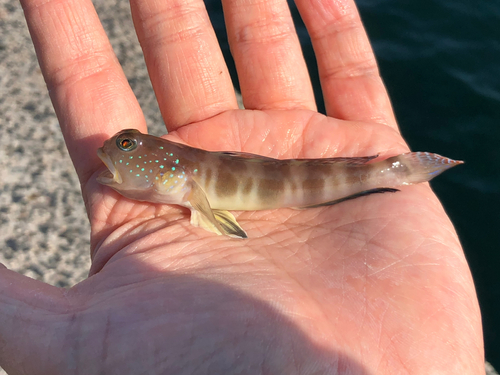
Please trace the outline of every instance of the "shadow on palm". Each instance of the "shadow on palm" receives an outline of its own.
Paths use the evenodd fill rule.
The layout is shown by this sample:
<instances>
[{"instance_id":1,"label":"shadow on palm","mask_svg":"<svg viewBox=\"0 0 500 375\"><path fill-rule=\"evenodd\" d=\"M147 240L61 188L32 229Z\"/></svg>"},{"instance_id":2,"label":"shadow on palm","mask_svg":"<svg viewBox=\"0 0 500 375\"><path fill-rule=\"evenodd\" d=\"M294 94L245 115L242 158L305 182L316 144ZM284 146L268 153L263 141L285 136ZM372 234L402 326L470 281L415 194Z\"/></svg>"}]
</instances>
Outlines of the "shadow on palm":
<instances>
[{"instance_id":1,"label":"shadow on palm","mask_svg":"<svg viewBox=\"0 0 500 375\"><path fill-rule=\"evenodd\" d=\"M305 210L282 209L238 213L236 217L249 236L248 240L239 240L216 235L189 225L189 211L176 207L133 202L102 186L94 186L104 193L98 214L106 224L102 243L98 247L90 274L98 272L96 281L119 275L128 284L138 269L151 267L154 271L141 275L141 279L156 279L158 271L166 277L175 273L201 275L208 280L224 279L230 287L273 305L277 303L297 328L313 323L322 329L332 346L357 346L362 335L363 346L380 348L398 354L406 348L392 341L403 329L413 341L433 332L433 326L417 331L422 321L441 308L447 290L438 286L453 283L455 266L464 261L459 254L460 248L447 217L427 184L403 187L401 192L364 197L330 207ZM385 125L347 122L300 110L266 112L237 110L226 112L204 122L185 126L166 137L208 150L238 150L279 158L304 158L370 155L380 153L382 158L406 151L406 146L398 133ZM227 300L231 311L240 311L240 307ZM384 354L373 352L375 358Z\"/></svg>"}]
</instances>

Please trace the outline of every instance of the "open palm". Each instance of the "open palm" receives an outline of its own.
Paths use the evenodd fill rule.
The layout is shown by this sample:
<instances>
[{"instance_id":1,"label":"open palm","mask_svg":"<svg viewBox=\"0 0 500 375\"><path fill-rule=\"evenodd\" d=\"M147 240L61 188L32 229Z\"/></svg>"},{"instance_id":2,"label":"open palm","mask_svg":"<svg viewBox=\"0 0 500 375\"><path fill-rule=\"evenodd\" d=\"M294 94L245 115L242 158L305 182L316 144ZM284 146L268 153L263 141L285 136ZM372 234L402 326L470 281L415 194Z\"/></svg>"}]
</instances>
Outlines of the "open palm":
<instances>
[{"instance_id":1,"label":"open palm","mask_svg":"<svg viewBox=\"0 0 500 375\"><path fill-rule=\"evenodd\" d=\"M428 184L405 187L400 193L364 197L335 206L299 211L289 209L235 213L250 239L236 241L189 225L189 211L182 208L130 201L94 180L102 165L94 152L104 141L122 128L146 129L142 113L113 54L90 0L61 2L37 0L22 0L38 56L69 150L78 173L91 224L92 268L88 279L66 291L24 277L5 269L0 269L0 364L12 374L299 374L479 374L484 371L479 310L471 277L454 229ZM279 158L309 158L374 155L389 156L408 151L398 129L369 44L352 1L296 1L314 44L329 118L316 112L310 83L286 1L223 0L231 48L238 70L246 110L238 110L231 81L201 0L131 0L133 18L170 138L207 150L237 150Z\"/></svg>"}]
</instances>

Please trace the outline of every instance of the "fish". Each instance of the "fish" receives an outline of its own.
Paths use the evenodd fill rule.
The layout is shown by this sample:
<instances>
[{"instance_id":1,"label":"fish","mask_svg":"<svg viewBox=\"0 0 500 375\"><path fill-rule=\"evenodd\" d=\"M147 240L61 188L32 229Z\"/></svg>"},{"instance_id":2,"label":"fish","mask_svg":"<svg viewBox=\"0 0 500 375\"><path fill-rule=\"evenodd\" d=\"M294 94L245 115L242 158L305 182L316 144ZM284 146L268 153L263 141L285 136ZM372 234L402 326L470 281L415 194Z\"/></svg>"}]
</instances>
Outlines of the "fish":
<instances>
[{"instance_id":1,"label":"fish","mask_svg":"<svg viewBox=\"0 0 500 375\"><path fill-rule=\"evenodd\" d=\"M356 157L343 157L312 159L276 159L243 152L214 152L192 147L143 133L135 129L124 129L106 141L96 152L107 168L96 177L99 183L108 186L129 199L154 203L180 205L191 210L190 224L217 234L237 238L248 238L246 234L229 210L264 210L282 208L296 208L303 209L334 205L352 199L377 193L398 192L397 186L416 184L428 181L450 168L463 163L433 153L423 152L409 152L379 161L374 161L379 155Z\"/></svg>"}]
</instances>

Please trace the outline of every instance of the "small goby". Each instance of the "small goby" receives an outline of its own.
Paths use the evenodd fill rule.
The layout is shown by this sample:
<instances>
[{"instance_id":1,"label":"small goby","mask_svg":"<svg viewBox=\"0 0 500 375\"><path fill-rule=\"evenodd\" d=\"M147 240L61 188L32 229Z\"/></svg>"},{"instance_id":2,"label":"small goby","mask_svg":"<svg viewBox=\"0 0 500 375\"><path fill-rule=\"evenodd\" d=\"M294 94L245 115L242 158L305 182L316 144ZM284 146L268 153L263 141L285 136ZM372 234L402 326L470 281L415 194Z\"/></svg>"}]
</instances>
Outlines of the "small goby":
<instances>
[{"instance_id":1,"label":"small goby","mask_svg":"<svg viewBox=\"0 0 500 375\"><path fill-rule=\"evenodd\" d=\"M98 149L98 155L108 168L98 176L98 182L111 187L125 197L135 200L157 203L180 205L191 209L191 224L215 233L238 238L247 238L246 233L228 210L261 210L290 207L297 208L310 208L331 205L373 193L396 192L395 187L428 181L446 170L463 162L424 152L412 152L369 163L378 156L313 159L292 159L280 160L247 153L231 152L212 152L169 141L161 138L141 133L133 128L121 131L105 142L102 148Z\"/></svg>"}]
</instances>

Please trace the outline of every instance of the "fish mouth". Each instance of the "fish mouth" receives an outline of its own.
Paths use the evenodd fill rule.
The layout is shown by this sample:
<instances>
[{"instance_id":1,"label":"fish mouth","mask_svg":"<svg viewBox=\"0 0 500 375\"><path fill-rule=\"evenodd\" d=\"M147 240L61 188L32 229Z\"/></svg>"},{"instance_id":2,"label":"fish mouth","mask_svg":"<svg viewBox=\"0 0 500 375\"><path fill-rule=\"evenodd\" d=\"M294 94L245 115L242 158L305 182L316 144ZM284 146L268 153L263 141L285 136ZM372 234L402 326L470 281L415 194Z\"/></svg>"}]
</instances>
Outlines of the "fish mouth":
<instances>
[{"instance_id":1,"label":"fish mouth","mask_svg":"<svg viewBox=\"0 0 500 375\"><path fill-rule=\"evenodd\" d=\"M111 185L115 183L120 184L124 181L123 180L117 169L115 167L110 157L100 148L96 151L99 158L100 158L107 168L107 170L101 172L97 178L98 182L105 185Z\"/></svg>"}]
</instances>

